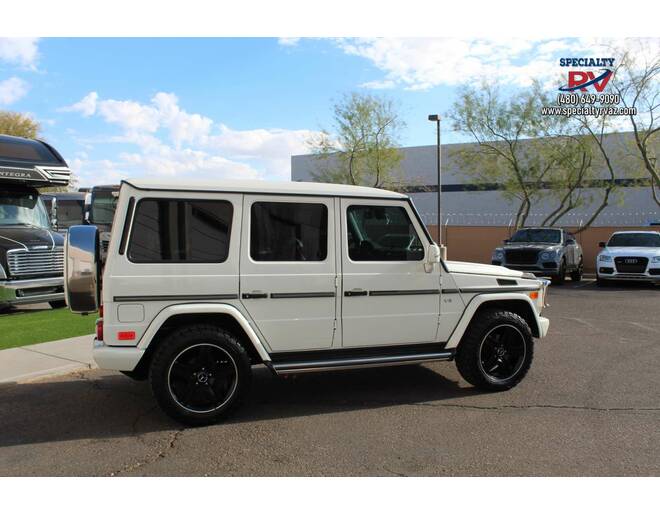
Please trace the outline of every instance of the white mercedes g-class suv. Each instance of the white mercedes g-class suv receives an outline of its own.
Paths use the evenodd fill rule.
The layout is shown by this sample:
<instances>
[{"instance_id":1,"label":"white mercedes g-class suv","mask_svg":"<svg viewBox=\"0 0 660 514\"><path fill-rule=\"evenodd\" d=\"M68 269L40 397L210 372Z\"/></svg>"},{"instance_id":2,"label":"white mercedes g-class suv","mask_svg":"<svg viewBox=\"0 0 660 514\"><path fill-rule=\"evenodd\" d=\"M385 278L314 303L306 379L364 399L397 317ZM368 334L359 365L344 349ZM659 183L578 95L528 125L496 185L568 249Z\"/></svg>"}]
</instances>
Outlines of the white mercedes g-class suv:
<instances>
[{"instance_id":1,"label":"white mercedes g-class suv","mask_svg":"<svg viewBox=\"0 0 660 514\"><path fill-rule=\"evenodd\" d=\"M157 403L172 417L191 425L215 422L236 407L246 395L253 365L263 364L279 375L331 370L455 360L462 377L475 386L492 390L510 389L526 375L532 361L534 337L545 337L550 321L540 315L549 281L497 266L444 261L409 198L402 194L371 188L316 183L230 182L192 183L130 180L122 182L106 262L101 277L98 233L95 226L72 226L67 237L65 266L67 302L74 312L93 313L101 306L93 355L99 367L123 372L134 379L149 379Z\"/></svg>"}]
</instances>

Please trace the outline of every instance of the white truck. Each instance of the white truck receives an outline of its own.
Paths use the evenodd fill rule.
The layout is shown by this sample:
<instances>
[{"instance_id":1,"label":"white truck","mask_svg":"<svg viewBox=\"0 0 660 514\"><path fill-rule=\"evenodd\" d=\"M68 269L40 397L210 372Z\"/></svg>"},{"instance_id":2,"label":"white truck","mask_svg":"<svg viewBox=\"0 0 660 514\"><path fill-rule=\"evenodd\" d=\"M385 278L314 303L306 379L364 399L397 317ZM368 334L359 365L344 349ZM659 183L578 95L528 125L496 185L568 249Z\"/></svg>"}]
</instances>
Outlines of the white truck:
<instances>
[{"instance_id":1,"label":"white truck","mask_svg":"<svg viewBox=\"0 0 660 514\"><path fill-rule=\"evenodd\" d=\"M216 422L242 402L249 388L252 365L266 365L276 375L455 360L461 375L474 386L494 391L514 387L527 373L533 357L533 338L545 337L550 321L541 316L549 281L499 266L444 261L408 196L372 188L314 183L237 182L225 181L198 183L129 180L122 182L105 267L100 277L98 230L93 225L71 227L67 240L65 263L67 301L73 312L90 313L102 307L92 354L101 368L121 371L135 379L149 379L157 403L173 418L192 425Z\"/></svg>"}]
</instances>

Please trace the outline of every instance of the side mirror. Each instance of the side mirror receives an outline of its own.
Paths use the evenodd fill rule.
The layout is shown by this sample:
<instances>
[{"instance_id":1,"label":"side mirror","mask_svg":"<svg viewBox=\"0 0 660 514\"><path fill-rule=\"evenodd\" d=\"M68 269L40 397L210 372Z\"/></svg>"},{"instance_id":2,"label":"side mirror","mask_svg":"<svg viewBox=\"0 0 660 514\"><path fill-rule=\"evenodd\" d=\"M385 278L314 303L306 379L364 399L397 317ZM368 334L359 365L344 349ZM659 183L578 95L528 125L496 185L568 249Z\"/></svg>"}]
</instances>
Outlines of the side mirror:
<instances>
[{"instance_id":1,"label":"side mirror","mask_svg":"<svg viewBox=\"0 0 660 514\"><path fill-rule=\"evenodd\" d=\"M606 246L606 242L600 241L602 242L599 242L598 246L601 248L605 248Z\"/></svg>"},{"instance_id":2,"label":"side mirror","mask_svg":"<svg viewBox=\"0 0 660 514\"><path fill-rule=\"evenodd\" d=\"M424 263L424 269L426 273L430 273L434 270L434 265L440 263L441 255L441 250L439 246L435 244L431 244L428 249L427 259Z\"/></svg>"},{"instance_id":3,"label":"side mirror","mask_svg":"<svg viewBox=\"0 0 660 514\"><path fill-rule=\"evenodd\" d=\"M58 223L57 218L57 198L53 197L52 201L51 202L51 213L50 211L51 226L53 230L57 231L57 227Z\"/></svg>"},{"instance_id":4,"label":"side mirror","mask_svg":"<svg viewBox=\"0 0 660 514\"><path fill-rule=\"evenodd\" d=\"M430 264L438 264L440 263L441 255L441 250L439 246L435 244L433 244L429 246L429 252L427 262Z\"/></svg>"}]
</instances>

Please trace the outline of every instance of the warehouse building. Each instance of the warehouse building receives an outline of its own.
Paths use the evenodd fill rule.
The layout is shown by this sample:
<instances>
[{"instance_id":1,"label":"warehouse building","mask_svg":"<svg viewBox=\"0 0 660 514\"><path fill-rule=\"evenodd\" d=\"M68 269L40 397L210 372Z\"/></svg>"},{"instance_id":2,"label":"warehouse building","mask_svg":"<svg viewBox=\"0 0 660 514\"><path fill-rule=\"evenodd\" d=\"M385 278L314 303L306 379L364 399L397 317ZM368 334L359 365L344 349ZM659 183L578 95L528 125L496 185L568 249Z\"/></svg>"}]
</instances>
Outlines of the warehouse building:
<instances>
[{"instance_id":1,"label":"warehouse building","mask_svg":"<svg viewBox=\"0 0 660 514\"><path fill-rule=\"evenodd\" d=\"M485 184L476 186L471 177L462 171L456 155L474 143L442 145L442 219L443 241L449 246L449 257L488 262L492 248L508 236L515 221L519 204L508 200L503 193L500 184ZM619 133L606 136L605 147L612 156L618 187L608 206L602 211L590 229L579 233L587 256L595 255L598 241L606 238L616 229L648 228L660 222L660 214L651 194L648 176L641 168L631 148L633 142L631 133ZM437 146L402 147L401 174L405 191L411 196L424 221L433 233L437 233L437 169L436 164ZM560 219L556 225L577 230L589 220L602 199L603 189L592 187L583 189L584 196L593 198L591 202L573 210ZM316 155L292 155L292 181L314 181L314 176L328 162L322 163ZM541 200L532 205L526 226L540 225L557 205L556 201ZM609 177L608 169L597 159L598 170L592 186ZM473 243L478 240L485 241L481 246ZM473 242L466 248L466 241Z\"/></svg>"}]
</instances>

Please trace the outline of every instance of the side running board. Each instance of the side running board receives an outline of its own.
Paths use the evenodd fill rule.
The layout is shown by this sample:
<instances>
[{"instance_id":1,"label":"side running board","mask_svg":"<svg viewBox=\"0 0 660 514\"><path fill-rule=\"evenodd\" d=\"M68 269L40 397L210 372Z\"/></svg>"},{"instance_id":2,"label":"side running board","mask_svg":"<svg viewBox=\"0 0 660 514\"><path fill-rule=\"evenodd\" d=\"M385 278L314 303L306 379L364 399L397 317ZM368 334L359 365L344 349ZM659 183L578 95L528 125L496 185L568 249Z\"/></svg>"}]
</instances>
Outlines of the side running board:
<instances>
[{"instance_id":1,"label":"side running board","mask_svg":"<svg viewBox=\"0 0 660 514\"><path fill-rule=\"evenodd\" d=\"M394 354L384 352L379 355L371 355L367 354L361 355L352 355L348 352L337 351L338 355L334 356L331 351L319 352L313 352L306 358L303 352L299 353L293 358L276 358L268 364L272 371L279 375L352 369L374 367L413 364L436 361L443 361L452 360L454 356L454 350L436 350L428 347L423 351L398 351ZM318 353L324 353L322 357ZM313 353L318 355L314 358Z\"/></svg>"}]
</instances>

